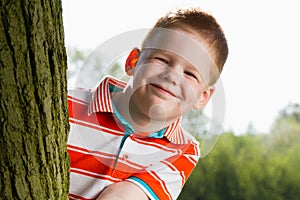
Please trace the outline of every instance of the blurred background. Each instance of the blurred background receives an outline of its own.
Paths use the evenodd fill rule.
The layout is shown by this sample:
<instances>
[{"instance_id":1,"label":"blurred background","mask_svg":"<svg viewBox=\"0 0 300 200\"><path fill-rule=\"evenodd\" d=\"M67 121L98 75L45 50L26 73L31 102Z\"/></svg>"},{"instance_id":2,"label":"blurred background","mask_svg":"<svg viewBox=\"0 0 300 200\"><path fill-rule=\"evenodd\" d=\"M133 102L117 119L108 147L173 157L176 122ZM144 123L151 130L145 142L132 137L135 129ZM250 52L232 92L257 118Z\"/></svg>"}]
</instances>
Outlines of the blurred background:
<instances>
[{"instance_id":1,"label":"blurred background","mask_svg":"<svg viewBox=\"0 0 300 200\"><path fill-rule=\"evenodd\" d=\"M208 155L201 158L199 163L184 188L178 199L300 199L300 174L297 170L300 166L300 94L299 90L300 82L299 73L300 61L299 57L300 37L300 14L297 0L263 0L242 1L232 0L222 1L212 0L208 1L196 0L167 0L138 1L134 0L120 1L113 0L104 2L93 0L62 0L66 44L68 56L68 81L69 87L75 86L77 76L86 60L95 49L104 42L119 34L136 29L150 28L160 16L173 9L194 6L200 7L214 16L223 28L228 40L229 50L229 57L221 76L221 80L224 88L226 106L222 134L213 142L214 148ZM209 128L205 125L209 118L209 114L205 110L200 113L191 113L187 115L184 123L188 123L189 131L202 129L204 133ZM114 62L106 73L122 77L123 59ZM94 77L100 69L95 68ZM195 118L199 119L199 114L202 120L195 122ZM203 135L194 134L202 139Z\"/></svg>"}]
</instances>

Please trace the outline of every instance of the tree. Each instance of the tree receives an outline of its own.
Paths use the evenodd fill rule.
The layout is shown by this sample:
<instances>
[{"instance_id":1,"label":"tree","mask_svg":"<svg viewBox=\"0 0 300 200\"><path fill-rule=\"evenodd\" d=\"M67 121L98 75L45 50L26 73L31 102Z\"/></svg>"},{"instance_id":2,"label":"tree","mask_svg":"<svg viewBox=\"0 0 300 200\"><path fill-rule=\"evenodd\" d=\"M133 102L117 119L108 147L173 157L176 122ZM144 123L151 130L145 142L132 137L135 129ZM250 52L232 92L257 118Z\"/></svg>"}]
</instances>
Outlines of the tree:
<instances>
[{"instance_id":1,"label":"tree","mask_svg":"<svg viewBox=\"0 0 300 200\"><path fill-rule=\"evenodd\" d=\"M69 130L68 120L66 74L67 65L66 52L64 45L64 34L62 20L62 6L60 0L45 1L37 0L0 0L0 126L1 130L0 139L0 189L1 199L68 199L69 171L69 161L66 147L67 137Z\"/></svg>"}]
</instances>

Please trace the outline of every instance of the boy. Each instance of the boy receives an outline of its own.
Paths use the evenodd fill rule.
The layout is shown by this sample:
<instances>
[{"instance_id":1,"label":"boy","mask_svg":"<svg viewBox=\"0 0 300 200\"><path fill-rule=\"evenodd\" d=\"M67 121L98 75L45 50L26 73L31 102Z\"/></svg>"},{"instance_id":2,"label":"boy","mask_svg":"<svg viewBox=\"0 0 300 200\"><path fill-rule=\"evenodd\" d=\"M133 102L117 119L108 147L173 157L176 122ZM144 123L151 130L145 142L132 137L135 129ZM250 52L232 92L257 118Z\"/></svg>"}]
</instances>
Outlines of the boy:
<instances>
[{"instance_id":1,"label":"boy","mask_svg":"<svg viewBox=\"0 0 300 200\"><path fill-rule=\"evenodd\" d=\"M117 80L112 77L105 77L95 91L83 90L74 90L69 92L69 110L71 129L68 144L68 151L71 159L70 190L70 199L176 199L200 157L198 143L192 136L180 127L180 118L191 109L201 110L208 102L214 91L214 85L220 74L228 54L227 42L221 28L212 16L198 9L179 10L159 19L142 44L141 50L134 48L129 55L126 61L125 68L126 73L133 78L127 83Z\"/></svg>"}]
</instances>

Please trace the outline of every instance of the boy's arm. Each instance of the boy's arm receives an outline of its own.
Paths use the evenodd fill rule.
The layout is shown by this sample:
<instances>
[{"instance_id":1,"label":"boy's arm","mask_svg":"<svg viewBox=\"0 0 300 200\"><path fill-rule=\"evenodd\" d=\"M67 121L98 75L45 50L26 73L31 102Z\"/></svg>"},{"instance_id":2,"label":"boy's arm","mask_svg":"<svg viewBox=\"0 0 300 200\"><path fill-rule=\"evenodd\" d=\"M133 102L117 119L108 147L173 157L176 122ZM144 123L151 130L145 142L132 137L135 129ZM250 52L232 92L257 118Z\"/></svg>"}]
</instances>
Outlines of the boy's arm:
<instances>
[{"instance_id":1,"label":"boy's arm","mask_svg":"<svg viewBox=\"0 0 300 200\"><path fill-rule=\"evenodd\" d=\"M149 199L143 190L133 183L132 183L128 181L123 181L111 185L109 186L102 192L101 193L97 199L98 200L113 200L111 199L118 200L127 200L125 199L132 200L147 200Z\"/></svg>"}]
</instances>

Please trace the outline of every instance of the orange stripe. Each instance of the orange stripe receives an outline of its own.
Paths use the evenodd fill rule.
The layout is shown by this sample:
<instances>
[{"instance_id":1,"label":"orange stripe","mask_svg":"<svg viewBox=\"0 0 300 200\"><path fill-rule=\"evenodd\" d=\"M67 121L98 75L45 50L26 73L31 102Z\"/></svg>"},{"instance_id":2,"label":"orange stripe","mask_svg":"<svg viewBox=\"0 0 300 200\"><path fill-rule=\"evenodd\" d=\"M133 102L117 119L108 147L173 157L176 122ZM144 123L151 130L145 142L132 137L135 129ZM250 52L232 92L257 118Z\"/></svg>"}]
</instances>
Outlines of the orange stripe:
<instances>
[{"instance_id":1,"label":"orange stripe","mask_svg":"<svg viewBox=\"0 0 300 200\"><path fill-rule=\"evenodd\" d=\"M195 166L195 164L191 162L190 161L186 156L182 155L183 156L172 157L174 158L168 158L167 161L171 163L172 163L173 166L179 171L183 171L186 178L187 179L191 173Z\"/></svg>"},{"instance_id":2,"label":"orange stripe","mask_svg":"<svg viewBox=\"0 0 300 200\"><path fill-rule=\"evenodd\" d=\"M145 173L138 173L133 175L133 176L138 178L144 181L153 191L159 198L159 199L163 199L166 200L171 198L164 192L164 188L165 186L161 184L161 180L158 178L153 174L149 172Z\"/></svg>"},{"instance_id":3,"label":"orange stripe","mask_svg":"<svg viewBox=\"0 0 300 200\"><path fill-rule=\"evenodd\" d=\"M158 175L157 175L155 171L150 171L151 175L153 176L158 180L159 180L162 190L159 192L163 192L164 196L167 196L167 199L171 199L172 197L172 196L168 190L166 186L165 180L164 182Z\"/></svg>"},{"instance_id":4,"label":"orange stripe","mask_svg":"<svg viewBox=\"0 0 300 200\"><path fill-rule=\"evenodd\" d=\"M71 167L98 174L108 175L116 178L123 179L123 180L131 176L132 174L138 172L145 172L140 170L145 167L141 165L131 161L126 160L119 156L117 167L113 169L116 158L116 154L109 154L101 152L95 151L90 151L83 149L84 152L80 152L75 149L71 149L69 145L68 152L70 156L71 163ZM99 178L99 175L91 175L85 174L91 176L95 178ZM81 151L82 148L76 148Z\"/></svg>"}]
</instances>

